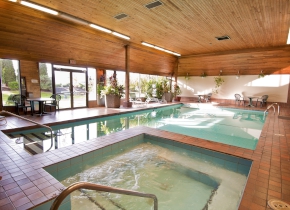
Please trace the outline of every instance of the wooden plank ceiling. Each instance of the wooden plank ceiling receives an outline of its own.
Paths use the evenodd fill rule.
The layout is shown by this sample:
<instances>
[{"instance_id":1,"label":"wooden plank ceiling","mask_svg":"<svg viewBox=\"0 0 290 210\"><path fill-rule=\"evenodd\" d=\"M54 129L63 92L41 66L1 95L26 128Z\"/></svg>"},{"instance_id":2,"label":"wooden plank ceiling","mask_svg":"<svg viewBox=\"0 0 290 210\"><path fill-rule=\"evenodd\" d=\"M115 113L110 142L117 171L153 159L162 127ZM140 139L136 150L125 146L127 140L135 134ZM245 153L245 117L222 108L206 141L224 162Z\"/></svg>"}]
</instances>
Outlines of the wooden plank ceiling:
<instances>
[{"instance_id":1,"label":"wooden plank ceiling","mask_svg":"<svg viewBox=\"0 0 290 210\"><path fill-rule=\"evenodd\" d=\"M104 0L61 0L32 0L34 2L88 21L113 30L131 37L131 43L139 44L143 41L180 53L182 56L225 51L274 47L286 45L290 22L290 5L289 0L191 0L187 1L183 0L162 0L163 5L152 9L147 9L145 5L154 1L150 0L116 0L112 1ZM217 41L214 37L227 35L232 39L223 41ZM120 20L115 19L114 16L124 13L129 16Z\"/></svg>"}]
</instances>

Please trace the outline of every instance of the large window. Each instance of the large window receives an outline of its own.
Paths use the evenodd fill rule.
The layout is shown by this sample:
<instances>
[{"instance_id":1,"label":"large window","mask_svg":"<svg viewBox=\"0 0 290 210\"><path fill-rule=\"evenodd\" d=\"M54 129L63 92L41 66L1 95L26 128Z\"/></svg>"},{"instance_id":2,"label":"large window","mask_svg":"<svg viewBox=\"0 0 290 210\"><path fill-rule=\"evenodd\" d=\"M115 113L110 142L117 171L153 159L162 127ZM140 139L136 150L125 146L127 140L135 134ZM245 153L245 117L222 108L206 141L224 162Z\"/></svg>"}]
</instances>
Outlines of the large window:
<instances>
[{"instance_id":1,"label":"large window","mask_svg":"<svg viewBox=\"0 0 290 210\"><path fill-rule=\"evenodd\" d=\"M166 77L161 76L144 74L134 73L130 73L130 97L132 94L132 97L146 97L146 84L147 84L149 80L153 79L157 81L158 80L160 80Z\"/></svg>"},{"instance_id":2,"label":"large window","mask_svg":"<svg viewBox=\"0 0 290 210\"><path fill-rule=\"evenodd\" d=\"M39 69L40 85L41 97L49 98L52 94L52 65L49 63L39 63Z\"/></svg>"},{"instance_id":3,"label":"large window","mask_svg":"<svg viewBox=\"0 0 290 210\"><path fill-rule=\"evenodd\" d=\"M87 68L88 70L88 98L89 101L96 100L96 94L97 96L96 89L97 89L96 86L96 69L94 68Z\"/></svg>"},{"instance_id":4,"label":"large window","mask_svg":"<svg viewBox=\"0 0 290 210\"><path fill-rule=\"evenodd\" d=\"M126 73L122 71L116 71L116 76L118 83L118 85L123 85L125 88L125 79ZM109 77L110 77L114 74L114 70L106 70L106 79L107 83L109 81Z\"/></svg>"},{"instance_id":5,"label":"large window","mask_svg":"<svg viewBox=\"0 0 290 210\"><path fill-rule=\"evenodd\" d=\"M14 107L14 104L12 100L12 96L16 94L20 94L20 78L19 65L19 61L17 60L4 59L0 59L0 63L1 81L2 101L2 105L5 106L9 106L13 105Z\"/></svg>"}]
</instances>

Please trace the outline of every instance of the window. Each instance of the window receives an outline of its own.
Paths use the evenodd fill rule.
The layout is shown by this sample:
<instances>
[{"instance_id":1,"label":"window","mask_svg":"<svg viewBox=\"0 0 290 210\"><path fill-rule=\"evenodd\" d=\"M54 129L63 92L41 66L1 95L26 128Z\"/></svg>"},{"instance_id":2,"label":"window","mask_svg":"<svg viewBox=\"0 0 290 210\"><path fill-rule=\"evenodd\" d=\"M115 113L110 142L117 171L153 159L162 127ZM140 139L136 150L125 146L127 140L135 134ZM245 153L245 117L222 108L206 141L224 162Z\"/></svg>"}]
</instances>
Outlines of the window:
<instances>
[{"instance_id":1,"label":"window","mask_svg":"<svg viewBox=\"0 0 290 210\"><path fill-rule=\"evenodd\" d=\"M153 79L157 81L158 80L160 80L166 77L154 75L143 74L135 73L130 73L130 93L135 93L135 96L138 97L146 97L146 85L149 80Z\"/></svg>"},{"instance_id":2,"label":"window","mask_svg":"<svg viewBox=\"0 0 290 210\"><path fill-rule=\"evenodd\" d=\"M120 71L116 71L116 76L118 83L118 85L123 85L125 88L125 74L127 73ZM110 77L114 74L114 70L106 70L106 79L107 83L109 81L109 77Z\"/></svg>"},{"instance_id":3,"label":"window","mask_svg":"<svg viewBox=\"0 0 290 210\"><path fill-rule=\"evenodd\" d=\"M40 85L41 97L48 98L52 95L52 65L49 63L39 63L39 69Z\"/></svg>"},{"instance_id":4,"label":"window","mask_svg":"<svg viewBox=\"0 0 290 210\"><path fill-rule=\"evenodd\" d=\"M14 104L12 100L12 96L16 94L20 94L20 78L19 65L19 61L17 60L4 59L0 59L0 63L1 81L2 101L2 105L5 106L14 106Z\"/></svg>"},{"instance_id":5,"label":"window","mask_svg":"<svg viewBox=\"0 0 290 210\"><path fill-rule=\"evenodd\" d=\"M89 98L88 99L89 101L96 100L96 94L97 96L96 89L96 69L94 68L88 68L88 89L89 95L88 93Z\"/></svg>"}]
</instances>

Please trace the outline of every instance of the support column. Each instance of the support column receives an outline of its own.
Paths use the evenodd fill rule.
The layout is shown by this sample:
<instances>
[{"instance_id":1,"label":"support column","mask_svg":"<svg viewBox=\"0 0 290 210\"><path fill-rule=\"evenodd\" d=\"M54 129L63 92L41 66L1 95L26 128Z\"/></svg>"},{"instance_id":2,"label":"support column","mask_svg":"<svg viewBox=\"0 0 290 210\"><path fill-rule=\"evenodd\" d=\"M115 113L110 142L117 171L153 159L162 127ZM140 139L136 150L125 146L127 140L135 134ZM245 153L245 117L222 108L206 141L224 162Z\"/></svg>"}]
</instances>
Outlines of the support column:
<instances>
[{"instance_id":1,"label":"support column","mask_svg":"<svg viewBox=\"0 0 290 210\"><path fill-rule=\"evenodd\" d=\"M127 108L132 107L132 102L129 101L129 93L130 95L129 91L130 85L129 87L130 82L129 78L130 66L130 47L131 46L127 45L125 47L125 68L126 72L125 77L125 101L123 103L123 107Z\"/></svg>"},{"instance_id":2,"label":"support column","mask_svg":"<svg viewBox=\"0 0 290 210\"><path fill-rule=\"evenodd\" d=\"M174 74L173 72L174 76L174 79L177 84L178 71L179 69L178 70L179 66L179 58L177 58L174 68Z\"/></svg>"}]
</instances>

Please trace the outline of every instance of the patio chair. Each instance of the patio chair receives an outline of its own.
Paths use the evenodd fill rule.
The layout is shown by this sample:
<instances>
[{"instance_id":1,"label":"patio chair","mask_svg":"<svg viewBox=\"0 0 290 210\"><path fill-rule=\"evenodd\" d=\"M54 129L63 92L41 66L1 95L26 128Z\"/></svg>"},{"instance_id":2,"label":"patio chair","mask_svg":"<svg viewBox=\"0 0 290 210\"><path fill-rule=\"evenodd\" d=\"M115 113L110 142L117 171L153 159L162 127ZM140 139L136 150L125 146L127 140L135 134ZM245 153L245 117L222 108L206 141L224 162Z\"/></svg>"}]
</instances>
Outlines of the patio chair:
<instances>
[{"instance_id":1,"label":"patio chair","mask_svg":"<svg viewBox=\"0 0 290 210\"><path fill-rule=\"evenodd\" d=\"M211 102L211 99L212 93L208 93L208 94L204 96L205 103L206 102Z\"/></svg>"},{"instance_id":2,"label":"patio chair","mask_svg":"<svg viewBox=\"0 0 290 210\"><path fill-rule=\"evenodd\" d=\"M15 104L16 112L19 116L20 114L19 110L22 109L26 115L27 113L27 108L30 108L31 112L31 115L33 115L33 109L30 102L28 102L26 96L19 94L18 95L14 95L12 98L12 100Z\"/></svg>"},{"instance_id":3,"label":"patio chair","mask_svg":"<svg viewBox=\"0 0 290 210\"><path fill-rule=\"evenodd\" d=\"M260 107L261 107L265 104L267 103L268 95L263 95L262 97L257 99L256 104L257 107L257 103L260 102Z\"/></svg>"},{"instance_id":4,"label":"patio chair","mask_svg":"<svg viewBox=\"0 0 290 210\"><path fill-rule=\"evenodd\" d=\"M130 102L132 102L136 101L137 97L136 99L136 93L129 93L129 98Z\"/></svg>"},{"instance_id":5,"label":"patio chair","mask_svg":"<svg viewBox=\"0 0 290 210\"><path fill-rule=\"evenodd\" d=\"M235 97L235 106L237 102L239 106L242 101L245 106L245 103L243 98L240 94L236 94L234 95Z\"/></svg>"},{"instance_id":6,"label":"patio chair","mask_svg":"<svg viewBox=\"0 0 290 210\"><path fill-rule=\"evenodd\" d=\"M44 109L47 105L47 107L50 107L50 111L51 111L51 108L54 107L55 107L55 113L57 108L59 112L59 102L61 99L61 95L57 94L54 94L52 95L49 97L54 99L54 100L50 102L45 102L44 105Z\"/></svg>"},{"instance_id":7,"label":"patio chair","mask_svg":"<svg viewBox=\"0 0 290 210\"><path fill-rule=\"evenodd\" d=\"M145 102L144 102L140 99L135 99L137 100L133 101L133 106L138 107L146 107L151 100L151 98L147 98Z\"/></svg>"}]
</instances>

